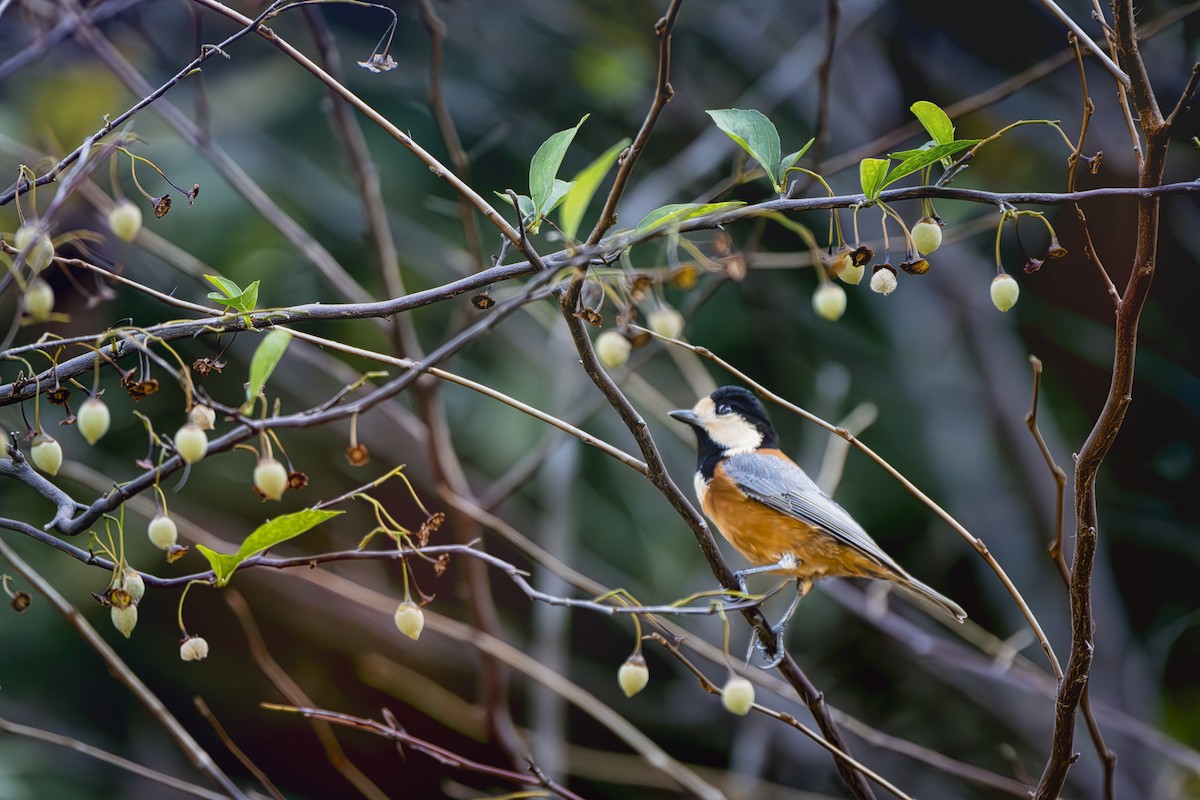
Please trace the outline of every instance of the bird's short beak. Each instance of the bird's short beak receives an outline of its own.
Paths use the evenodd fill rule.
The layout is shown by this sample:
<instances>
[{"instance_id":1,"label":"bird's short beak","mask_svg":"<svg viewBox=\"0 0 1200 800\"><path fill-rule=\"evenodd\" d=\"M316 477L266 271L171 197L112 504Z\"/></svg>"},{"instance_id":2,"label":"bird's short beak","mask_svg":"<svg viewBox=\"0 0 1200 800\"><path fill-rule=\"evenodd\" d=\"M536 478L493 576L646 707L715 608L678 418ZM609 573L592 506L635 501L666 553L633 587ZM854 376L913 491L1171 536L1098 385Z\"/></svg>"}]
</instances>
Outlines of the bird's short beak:
<instances>
[{"instance_id":1,"label":"bird's short beak","mask_svg":"<svg viewBox=\"0 0 1200 800\"><path fill-rule=\"evenodd\" d=\"M681 409L668 412L669 416L681 422L685 423L694 427L699 426L699 419L691 409Z\"/></svg>"}]
</instances>

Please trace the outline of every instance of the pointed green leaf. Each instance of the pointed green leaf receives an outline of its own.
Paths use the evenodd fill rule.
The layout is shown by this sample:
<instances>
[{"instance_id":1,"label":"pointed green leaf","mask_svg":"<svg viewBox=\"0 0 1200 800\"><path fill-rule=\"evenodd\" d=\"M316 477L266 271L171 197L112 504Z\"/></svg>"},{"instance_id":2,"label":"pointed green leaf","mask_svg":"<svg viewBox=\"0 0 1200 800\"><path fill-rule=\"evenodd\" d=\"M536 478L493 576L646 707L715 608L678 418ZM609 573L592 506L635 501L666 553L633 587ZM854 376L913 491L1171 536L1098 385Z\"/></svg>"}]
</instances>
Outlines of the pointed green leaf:
<instances>
[{"instance_id":1,"label":"pointed green leaf","mask_svg":"<svg viewBox=\"0 0 1200 800\"><path fill-rule=\"evenodd\" d=\"M793 153L783 157L780 163L780 170L781 182L788 169L792 168L799 159L805 154L815 141L815 137L808 140L803 147Z\"/></svg>"},{"instance_id":2,"label":"pointed green leaf","mask_svg":"<svg viewBox=\"0 0 1200 800\"><path fill-rule=\"evenodd\" d=\"M548 209L547 203L554 188L554 180L567 150L579 128L589 116L585 114L578 124L572 128L558 132L549 137L538 149L531 160L529 173L530 193L535 209L539 216L545 214Z\"/></svg>"},{"instance_id":3,"label":"pointed green leaf","mask_svg":"<svg viewBox=\"0 0 1200 800\"><path fill-rule=\"evenodd\" d=\"M927 149L905 152L910 154L893 168L880 188L891 184L898 180L970 147L982 140L958 140L945 144L939 144ZM890 154L890 158L897 158L902 154Z\"/></svg>"},{"instance_id":4,"label":"pointed green leaf","mask_svg":"<svg viewBox=\"0 0 1200 800\"><path fill-rule=\"evenodd\" d=\"M276 328L265 335L253 355L250 367L249 378L246 389L246 406L250 406L257 397L284 354L292 337L291 332Z\"/></svg>"},{"instance_id":5,"label":"pointed green leaf","mask_svg":"<svg viewBox=\"0 0 1200 800\"><path fill-rule=\"evenodd\" d=\"M922 124L936 144L946 144L954 141L954 127L949 118L940 107L930 101L918 101L909 108Z\"/></svg>"},{"instance_id":6,"label":"pointed green leaf","mask_svg":"<svg viewBox=\"0 0 1200 800\"><path fill-rule=\"evenodd\" d=\"M300 511L279 516L261 525L245 539L235 554L220 554L202 545L195 545L209 562L215 572L219 588L227 585L234 571L246 560L261 553L274 546L304 533L327 520L344 512L340 511L305 509Z\"/></svg>"},{"instance_id":7,"label":"pointed green leaf","mask_svg":"<svg viewBox=\"0 0 1200 800\"><path fill-rule=\"evenodd\" d=\"M650 212L638 223L634 233L643 233L657 227L681 223L685 221L720 211L745 205L742 201L701 204L695 203L665 205Z\"/></svg>"},{"instance_id":8,"label":"pointed green leaf","mask_svg":"<svg viewBox=\"0 0 1200 800\"><path fill-rule=\"evenodd\" d=\"M196 548L208 561L214 572L218 586L222 587L226 585L240 561L235 555L218 553L202 544L195 544Z\"/></svg>"},{"instance_id":9,"label":"pointed green leaf","mask_svg":"<svg viewBox=\"0 0 1200 800\"><path fill-rule=\"evenodd\" d=\"M575 240L582 218L601 183L622 151L628 146L631 140L625 138L607 150L576 175L572 182L573 187L564 200L560 217L561 227L568 240Z\"/></svg>"},{"instance_id":10,"label":"pointed green leaf","mask_svg":"<svg viewBox=\"0 0 1200 800\"><path fill-rule=\"evenodd\" d=\"M532 199L526 195L518 195L519 211L523 220L527 222L531 220L534 212L534 207ZM513 202L507 193L494 192L496 196L511 206Z\"/></svg>"},{"instance_id":11,"label":"pointed green leaf","mask_svg":"<svg viewBox=\"0 0 1200 800\"><path fill-rule=\"evenodd\" d=\"M234 282L223 277L214 275L205 274L204 277L211 283L219 289L224 297L231 298L242 293L242 289Z\"/></svg>"},{"instance_id":12,"label":"pointed green leaf","mask_svg":"<svg viewBox=\"0 0 1200 800\"><path fill-rule=\"evenodd\" d=\"M260 281L255 280L244 290L238 289L238 293L226 296L213 292L208 293L208 298L221 305L243 312L253 311L257 304Z\"/></svg>"},{"instance_id":13,"label":"pointed green leaf","mask_svg":"<svg viewBox=\"0 0 1200 800\"><path fill-rule=\"evenodd\" d=\"M707 111L718 127L737 143L762 166L777 192L782 190L781 147L778 133L773 123L763 113L750 109L720 109Z\"/></svg>"},{"instance_id":14,"label":"pointed green leaf","mask_svg":"<svg viewBox=\"0 0 1200 800\"><path fill-rule=\"evenodd\" d=\"M868 200L875 200L884 183L890 162L888 159L865 158L860 163L860 181L862 189Z\"/></svg>"},{"instance_id":15,"label":"pointed green leaf","mask_svg":"<svg viewBox=\"0 0 1200 800\"><path fill-rule=\"evenodd\" d=\"M561 204L574 186L574 183L560 180L556 178L552 189L542 213L543 217L547 215Z\"/></svg>"}]
</instances>

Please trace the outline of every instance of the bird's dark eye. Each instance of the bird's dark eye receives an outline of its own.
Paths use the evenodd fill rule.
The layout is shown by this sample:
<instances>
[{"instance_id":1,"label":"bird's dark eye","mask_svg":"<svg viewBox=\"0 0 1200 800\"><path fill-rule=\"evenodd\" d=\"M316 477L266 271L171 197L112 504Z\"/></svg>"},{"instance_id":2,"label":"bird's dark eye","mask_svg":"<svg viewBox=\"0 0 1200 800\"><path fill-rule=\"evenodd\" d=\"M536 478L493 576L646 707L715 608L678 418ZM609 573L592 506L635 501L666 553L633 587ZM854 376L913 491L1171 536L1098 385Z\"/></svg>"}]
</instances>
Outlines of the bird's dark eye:
<instances>
[{"instance_id":1,"label":"bird's dark eye","mask_svg":"<svg viewBox=\"0 0 1200 800\"><path fill-rule=\"evenodd\" d=\"M733 409L729 404L722 403L717 406L716 411L717 415L726 415L732 413Z\"/></svg>"}]
</instances>

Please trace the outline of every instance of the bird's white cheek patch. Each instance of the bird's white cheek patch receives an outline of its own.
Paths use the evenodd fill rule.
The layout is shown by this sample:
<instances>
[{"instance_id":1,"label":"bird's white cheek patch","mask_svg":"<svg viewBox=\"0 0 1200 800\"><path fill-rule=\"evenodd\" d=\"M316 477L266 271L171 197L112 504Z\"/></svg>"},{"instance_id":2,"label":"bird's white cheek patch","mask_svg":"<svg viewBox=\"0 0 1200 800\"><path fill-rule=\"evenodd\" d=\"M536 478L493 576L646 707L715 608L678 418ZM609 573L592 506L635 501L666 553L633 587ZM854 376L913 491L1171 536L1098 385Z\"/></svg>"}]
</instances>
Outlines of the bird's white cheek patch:
<instances>
[{"instance_id":1,"label":"bird's white cheek patch","mask_svg":"<svg viewBox=\"0 0 1200 800\"><path fill-rule=\"evenodd\" d=\"M725 451L726 456L752 452L762 445L763 435L758 429L739 414L717 415L714 402L708 397L701 399L692 410L711 440Z\"/></svg>"}]
</instances>

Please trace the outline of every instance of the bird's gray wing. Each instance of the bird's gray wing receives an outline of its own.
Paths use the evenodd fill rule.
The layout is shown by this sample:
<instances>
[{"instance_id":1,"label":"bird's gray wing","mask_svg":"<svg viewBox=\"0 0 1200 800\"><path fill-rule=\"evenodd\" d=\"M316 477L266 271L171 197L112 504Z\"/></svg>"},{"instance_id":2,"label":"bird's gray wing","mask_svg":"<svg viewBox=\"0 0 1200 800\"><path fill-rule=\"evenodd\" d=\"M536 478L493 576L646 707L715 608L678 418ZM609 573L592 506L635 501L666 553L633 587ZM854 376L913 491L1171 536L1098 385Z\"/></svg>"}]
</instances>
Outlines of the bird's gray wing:
<instances>
[{"instance_id":1,"label":"bird's gray wing","mask_svg":"<svg viewBox=\"0 0 1200 800\"><path fill-rule=\"evenodd\" d=\"M723 465L724 472L749 497L795 519L813 525L882 564L895 570L902 575L906 574L844 509L817 486L801 468L792 462L769 455L748 453L727 458Z\"/></svg>"}]
</instances>

